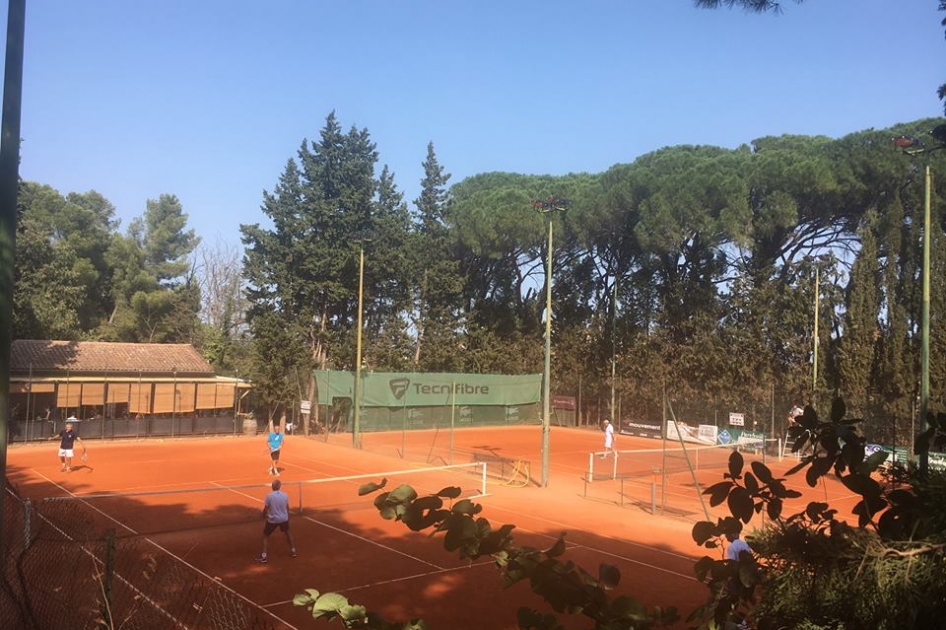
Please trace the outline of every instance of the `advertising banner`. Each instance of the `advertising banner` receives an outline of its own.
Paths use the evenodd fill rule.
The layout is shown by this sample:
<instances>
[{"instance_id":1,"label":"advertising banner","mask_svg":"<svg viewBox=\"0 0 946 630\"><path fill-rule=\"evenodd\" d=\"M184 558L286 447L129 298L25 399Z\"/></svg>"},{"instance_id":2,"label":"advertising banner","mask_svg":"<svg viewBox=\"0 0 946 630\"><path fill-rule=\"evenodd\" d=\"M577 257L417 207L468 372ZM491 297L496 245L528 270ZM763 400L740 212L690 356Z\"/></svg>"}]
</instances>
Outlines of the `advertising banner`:
<instances>
[{"instance_id":1,"label":"advertising banner","mask_svg":"<svg viewBox=\"0 0 946 630\"><path fill-rule=\"evenodd\" d=\"M361 404L365 407L443 406L458 405L487 405L506 406L538 403L541 399L542 375L512 375L362 372ZM314 374L317 382L319 405L330 405L335 398L353 398L354 376L353 372L316 370Z\"/></svg>"},{"instance_id":2,"label":"advertising banner","mask_svg":"<svg viewBox=\"0 0 946 630\"><path fill-rule=\"evenodd\" d=\"M701 429L692 427L682 423L671 421L667 422L667 439L672 440L680 440L708 445L716 445L716 436L714 432L712 437L701 435ZM709 425L700 425L703 426L711 426ZM707 440L712 439L712 441Z\"/></svg>"},{"instance_id":3,"label":"advertising banner","mask_svg":"<svg viewBox=\"0 0 946 630\"><path fill-rule=\"evenodd\" d=\"M619 434L653 438L661 438L661 428L659 423L649 423L642 421L623 420L619 430Z\"/></svg>"}]
</instances>

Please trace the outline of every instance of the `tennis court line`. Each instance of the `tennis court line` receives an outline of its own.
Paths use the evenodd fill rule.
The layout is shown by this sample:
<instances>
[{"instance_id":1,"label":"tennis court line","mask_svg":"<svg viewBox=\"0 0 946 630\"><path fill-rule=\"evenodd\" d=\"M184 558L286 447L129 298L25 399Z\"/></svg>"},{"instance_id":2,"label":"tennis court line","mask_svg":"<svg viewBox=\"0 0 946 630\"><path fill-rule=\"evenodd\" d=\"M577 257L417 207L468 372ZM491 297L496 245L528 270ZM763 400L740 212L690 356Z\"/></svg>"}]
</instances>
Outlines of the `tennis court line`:
<instances>
[{"instance_id":1,"label":"tennis court line","mask_svg":"<svg viewBox=\"0 0 946 630\"><path fill-rule=\"evenodd\" d=\"M266 608L251 600L227 585L220 580L216 579L170 551L145 535L143 539L166 554L192 570L256 608L262 611L291 630L300 630L294 626ZM56 487L80 501L106 518L135 535L140 535L134 529L91 504L86 500L32 468L34 473L42 477ZM182 627L187 627L182 624L178 623ZM148 597L142 593L142 597Z\"/></svg>"},{"instance_id":2,"label":"tennis court line","mask_svg":"<svg viewBox=\"0 0 946 630\"><path fill-rule=\"evenodd\" d=\"M626 556L603 550L586 544L570 543L566 540L567 547L584 549L607 556L618 558L631 564L654 569L693 581L697 581L694 576L677 572L663 567L638 560ZM611 536L604 536L606 539L622 543L631 547L643 549L658 555L695 563L697 559L693 557L656 548L650 545ZM565 531L578 531L590 533L577 527L549 519L537 517L531 517L537 521L547 523L561 528ZM517 526L515 529L535 535L553 539L558 539L548 534ZM512 510L491 505L491 510L512 512Z\"/></svg>"},{"instance_id":3,"label":"tennis court line","mask_svg":"<svg viewBox=\"0 0 946 630\"><path fill-rule=\"evenodd\" d=\"M347 535L363 542L366 542L391 552L432 567L438 571L443 571L447 569L388 546L350 532L308 516L304 515L300 517L296 517L330 529ZM264 503L260 499L238 491L239 490L231 490L231 492L241 495L258 503ZM224 488L224 486L219 487Z\"/></svg>"},{"instance_id":4,"label":"tennis court line","mask_svg":"<svg viewBox=\"0 0 946 630\"><path fill-rule=\"evenodd\" d=\"M439 571L443 571L447 569L422 559L377 542L370 539L347 531L324 522L320 521L308 516L300 517L313 523L333 530L342 533L351 537L378 547L421 563L430 566Z\"/></svg>"},{"instance_id":5,"label":"tennis court line","mask_svg":"<svg viewBox=\"0 0 946 630\"><path fill-rule=\"evenodd\" d=\"M172 615L146 594L136 587L119 573L115 571L114 575L118 580L132 591L136 593L145 601L161 614L173 622L175 626L187 630L188 626ZM73 542L78 542L74 537L51 522L41 514L36 515L67 539ZM90 558L93 564L101 565L105 564L84 546L80 544L79 549ZM46 477L47 481L67 492L67 490Z\"/></svg>"},{"instance_id":6,"label":"tennis court line","mask_svg":"<svg viewBox=\"0 0 946 630\"><path fill-rule=\"evenodd\" d=\"M493 560L489 560L470 564L454 568L446 568L435 571L426 572L398 578L394 578L373 583L366 584L330 591L335 593L342 594L374 587L443 574L461 570L466 570L475 567L487 566L495 564ZM274 607L281 606L293 603L293 600L285 600L265 605Z\"/></svg>"}]
</instances>

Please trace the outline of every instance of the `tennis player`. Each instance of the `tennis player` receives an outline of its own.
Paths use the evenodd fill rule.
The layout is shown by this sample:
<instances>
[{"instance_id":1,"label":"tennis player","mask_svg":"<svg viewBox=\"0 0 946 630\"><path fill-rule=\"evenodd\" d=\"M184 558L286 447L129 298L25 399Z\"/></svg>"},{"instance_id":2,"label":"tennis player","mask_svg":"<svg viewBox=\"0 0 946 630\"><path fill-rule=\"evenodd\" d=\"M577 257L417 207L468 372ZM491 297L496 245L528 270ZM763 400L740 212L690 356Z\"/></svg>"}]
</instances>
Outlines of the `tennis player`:
<instances>
[{"instance_id":1,"label":"tennis player","mask_svg":"<svg viewBox=\"0 0 946 630\"><path fill-rule=\"evenodd\" d=\"M262 513L266 521L263 531L262 542L262 552L256 561L260 563L268 563L268 538L277 528L284 533L290 548L290 557L296 558L297 554L293 539L289 529L289 498L287 494L281 491L281 481L277 479L271 483L272 491L265 498Z\"/></svg>"},{"instance_id":2,"label":"tennis player","mask_svg":"<svg viewBox=\"0 0 946 630\"><path fill-rule=\"evenodd\" d=\"M605 419L603 423L603 429L605 436L605 453L600 457L604 458L613 452L614 436L614 428L609 419Z\"/></svg>"},{"instance_id":3,"label":"tennis player","mask_svg":"<svg viewBox=\"0 0 946 630\"><path fill-rule=\"evenodd\" d=\"M284 436L280 431L279 424L274 423L270 419L270 432L267 439L270 452L271 464L269 471L270 475L279 476L278 464L279 460L281 447L283 442Z\"/></svg>"},{"instance_id":4,"label":"tennis player","mask_svg":"<svg viewBox=\"0 0 946 630\"><path fill-rule=\"evenodd\" d=\"M72 460L74 456L74 443L78 442L85 451L85 447L74 428L74 424L67 421L64 429L59 432L60 444L58 455L62 465L61 472L72 472ZM58 436L52 436L47 439L52 439Z\"/></svg>"},{"instance_id":5,"label":"tennis player","mask_svg":"<svg viewBox=\"0 0 946 630\"><path fill-rule=\"evenodd\" d=\"M738 561L741 553L745 552L750 554L754 553L746 541L740 537L741 532L738 530L734 530L726 532L726 537L729 543L726 553L727 560Z\"/></svg>"}]
</instances>

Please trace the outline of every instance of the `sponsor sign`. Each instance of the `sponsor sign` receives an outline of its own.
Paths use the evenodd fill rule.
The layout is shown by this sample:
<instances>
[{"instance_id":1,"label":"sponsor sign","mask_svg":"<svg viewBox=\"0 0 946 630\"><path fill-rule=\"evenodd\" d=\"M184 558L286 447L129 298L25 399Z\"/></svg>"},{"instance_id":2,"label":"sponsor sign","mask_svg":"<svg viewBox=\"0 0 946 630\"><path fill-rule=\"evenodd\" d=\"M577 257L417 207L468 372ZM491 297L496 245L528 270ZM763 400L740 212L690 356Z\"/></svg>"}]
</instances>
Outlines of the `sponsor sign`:
<instances>
[{"instance_id":1,"label":"sponsor sign","mask_svg":"<svg viewBox=\"0 0 946 630\"><path fill-rule=\"evenodd\" d=\"M552 408L574 411L577 407L576 402L576 398L571 396L551 396L551 404Z\"/></svg>"},{"instance_id":2,"label":"sponsor sign","mask_svg":"<svg viewBox=\"0 0 946 630\"><path fill-rule=\"evenodd\" d=\"M668 421L667 428L667 435L668 439L679 440L703 444L716 444L715 436L712 442L706 442L704 438L700 435L700 429L689 426L678 422Z\"/></svg>"},{"instance_id":3,"label":"sponsor sign","mask_svg":"<svg viewBox=\"0 0 946 630\"><path fill-rule=\"evenodd\" d=\"M758 450L763 448L765 437L763 433L747 431L743 431L739 436L737 442L739 446Z\"/></svg>"},{"instance_id":4,"label":"sponsor sign","mask_svg":"<svg viewBox=\"0 0 946 630\"><path fill-rule=\"evenodd\" d=\"M468 374L362 372L361 404L364 408L417 406L474 405L504 406L533 404L540 402L542 375L503 375ZM354 388L354 374L350 372L314 370L319 396L319 404L330 404L337 398L352 398Z\"/></svg>"},{"instance_id":5,"label":"sponsor sign","mask_svg":"<svg viewBox=\"0 0 946 630\"><path fill-rule=\"evenodd\" d=\"M311 401L307 400L300 400L300 409L301 413L305 414L309 414L311 411Z\"/></svg>"},{"instance_id":6,"label":"sponsor sign","mask_svg":"<svg viewBox=\"0 0 946 630\"><path fill-rule=\"evenodd\" d=\"M619 433L625 435L631 435L644 437L657 438L661 437L661 429L660 424L652 424L644 422L626 420L621 422Z\"/></svg>"},{"instance_id":7,"label":"sponsor sign","mask_svg":"<svg viewBox=\"0 0 946 630\"><path fill-rule=\"evenodd\" d=\"M723 445L727 445L731 444L733 439L731 435L728 430L724 429L718 433L717 439L719 444Z\"/></svg>"},{"instance_id":8,"label":"sponsor sign","mask_svg":"<svg viewBox=\"0 0 946 630\"><path fill-rule=\"evenodd\" d=\"M745 423L744 414L742 413L729 413L729 422L730 426L738 426L742 427Z\"/></svg>"},{"instance_id":9,"label":"sponsor sign","mask_svg":"<svg viewBox=\"0 0 946 630\"><path fill-rule=\"evenodd\" d=\"M714 425L699 425L698 432L699 441L708 444L716 444L718 437L718 427Z\"/></svg>"}]
</instances>

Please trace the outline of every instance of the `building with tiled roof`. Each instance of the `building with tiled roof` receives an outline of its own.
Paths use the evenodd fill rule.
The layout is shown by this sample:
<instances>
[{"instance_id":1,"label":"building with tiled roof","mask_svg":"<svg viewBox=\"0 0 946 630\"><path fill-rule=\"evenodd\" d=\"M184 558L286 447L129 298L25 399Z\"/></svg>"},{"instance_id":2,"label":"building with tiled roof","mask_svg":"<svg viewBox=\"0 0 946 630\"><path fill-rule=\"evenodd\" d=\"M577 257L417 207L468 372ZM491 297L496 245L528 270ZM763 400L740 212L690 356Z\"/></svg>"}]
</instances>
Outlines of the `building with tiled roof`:
<instances>
[{"instance_id":1,"label":"building with tiled roof","mask_svg":"<svg viewBox=\"0 0 946 630\"><path fill-rule=\"evenodd\" d=\"M217 376L208 362L190 344L150 344L41 340L17 340L12 342L10 372L11 420L30 424L41 420L55 425L67 417L82 421L101 420L101 434L107 436L109 423L113 435L142 434L151 435L200 432L195 427L209 423L201 418L223 418L223 433L229 428L239 429L236 419L240 410L240 401L250 386L241 379ZM136 420L135 427L121 427L116 421ZM84 425L83 436L87 437L95 422ZM143 420L152 421L146 426L140 426Z\"/></svg>"}]
</instances>

